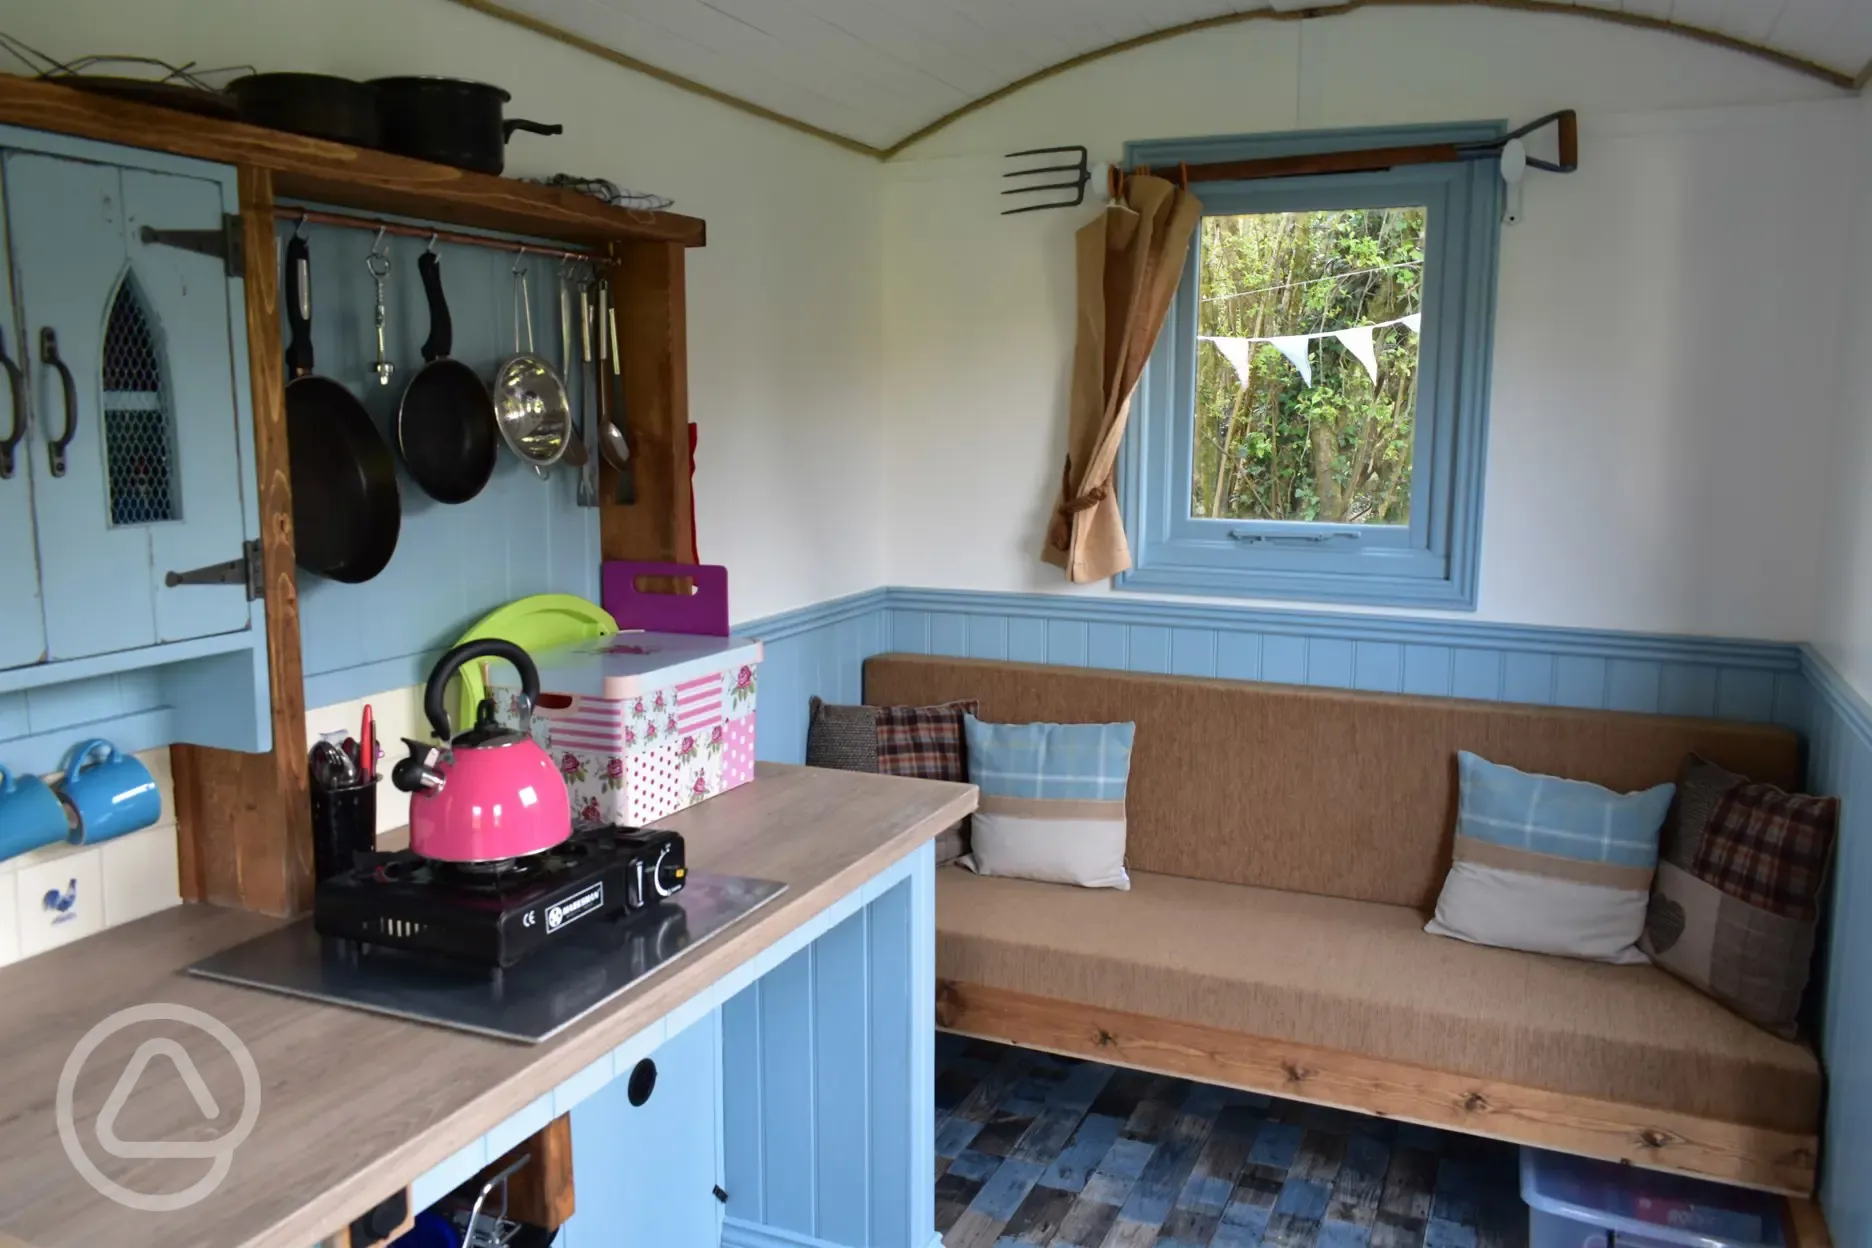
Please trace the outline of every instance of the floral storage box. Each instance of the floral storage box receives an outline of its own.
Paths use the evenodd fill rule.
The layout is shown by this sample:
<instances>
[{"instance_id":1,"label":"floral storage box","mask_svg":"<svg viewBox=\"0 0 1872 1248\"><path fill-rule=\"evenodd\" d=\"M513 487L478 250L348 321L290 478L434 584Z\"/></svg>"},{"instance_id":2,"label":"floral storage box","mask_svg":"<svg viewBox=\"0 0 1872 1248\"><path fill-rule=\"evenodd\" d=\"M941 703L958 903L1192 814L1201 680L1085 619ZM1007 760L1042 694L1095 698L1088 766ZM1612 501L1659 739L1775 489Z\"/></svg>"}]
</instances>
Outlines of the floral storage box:
<instances>
[{"instance_id":1,"label":"floral storage box","mask_svg":"<svg viewBox=\"0 0 1872 1248\"><path fill-rule=\"evenodd\" d=\"M576 821L640 827L754 778L757 670L762 657L762 643L750 639L636 631L536 654L542 692L534 716L535 734L555 757L568 788ZM494 686L495 697L508 705L518 697L517 687Z\"/></svg>"}]
</instances>

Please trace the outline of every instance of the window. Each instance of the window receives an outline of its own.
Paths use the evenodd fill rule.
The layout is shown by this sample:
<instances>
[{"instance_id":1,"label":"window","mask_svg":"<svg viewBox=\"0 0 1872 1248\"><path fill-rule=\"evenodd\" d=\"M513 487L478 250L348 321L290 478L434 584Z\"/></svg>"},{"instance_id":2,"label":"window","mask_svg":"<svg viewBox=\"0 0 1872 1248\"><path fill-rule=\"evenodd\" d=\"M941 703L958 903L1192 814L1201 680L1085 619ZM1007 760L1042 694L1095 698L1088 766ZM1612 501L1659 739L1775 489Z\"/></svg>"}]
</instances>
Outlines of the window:
<instances>
[{"instance_id":1,"label":"window","mask_svg":"<svg viewBox=\"0 0 1872 1248\"><path fill-rule=\"evenodd\" d=\"M1500 182L1495 161L1487 159L1364 173L1200 185L1205 210L1171 314L1140 381L1120 472L1135 567L1117 579L1126 588L1363 603L1474 608L1479 547L1489 362L1500 217ZM1491 139L1503 133L1494 123L1133 144L1126 164L1156 167L1324 151Z\"/></svg>"}]
</instances>

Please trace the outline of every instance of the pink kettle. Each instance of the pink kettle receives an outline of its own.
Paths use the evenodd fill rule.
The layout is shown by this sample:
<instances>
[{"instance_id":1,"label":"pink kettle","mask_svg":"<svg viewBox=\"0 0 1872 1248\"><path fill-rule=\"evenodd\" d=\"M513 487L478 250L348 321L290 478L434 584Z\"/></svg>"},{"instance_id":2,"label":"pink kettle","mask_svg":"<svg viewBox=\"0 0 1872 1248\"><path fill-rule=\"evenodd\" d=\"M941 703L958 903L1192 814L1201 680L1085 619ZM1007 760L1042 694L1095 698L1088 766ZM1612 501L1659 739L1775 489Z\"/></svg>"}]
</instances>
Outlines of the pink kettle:
<instances>
[{"instance_id":1,"label":"pink kettle","mask_svg":"<svg viewBox=\"0 0 1872 1248\"><path fill-rule=\"evenodd\" d=\"M549 754L526 732L505 728L496 722L493 698L481 701L474 728L453 736L444 698L448 681L465 663L484 658L504 658L519 671L528 716L540 697L539 670L524 649L506 640L484 639L464 643L444 654L430 674L424 694L424 711L442 746L405 739L411 754L392 769L393 785L413 795L410 806L410 849L419 856L445 862L474 863L517 858L547 850L570 837L571 813L568 791Z\"/></svg>"}]
</instances>

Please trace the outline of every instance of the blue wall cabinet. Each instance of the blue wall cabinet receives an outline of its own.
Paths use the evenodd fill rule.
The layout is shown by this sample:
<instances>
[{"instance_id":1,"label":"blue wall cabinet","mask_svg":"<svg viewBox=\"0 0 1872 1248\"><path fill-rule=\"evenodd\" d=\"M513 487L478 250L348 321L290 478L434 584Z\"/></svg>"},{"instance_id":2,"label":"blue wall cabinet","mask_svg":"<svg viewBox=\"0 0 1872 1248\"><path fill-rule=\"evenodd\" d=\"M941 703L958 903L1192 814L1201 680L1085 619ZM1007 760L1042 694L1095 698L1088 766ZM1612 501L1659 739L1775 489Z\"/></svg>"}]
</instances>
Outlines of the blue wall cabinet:
<instances>
[{"instance_id":1,"label":"blue wall cabinet","mask_svg":"<svg viewBox=\"0 0 1872 1248\"><path fill-rule=\"evenodd\" d=\"M240 259L224 245L236 200L233 171L204 162L0 127L0 176L8 298L0 303L0 338L23 383L6 389L0 439L18 422L10 474L0 476L0 661L0 760L15 768L44 770L71 739L97 731L134 750L180 741L253 751L270 746L262 603L250 599L244 559L258 534Z\"/></svg>"},{"instance_id":2,"label":"blue wall cabinet","mask_svg":"<svg viewBox=\"0 0 1872 1248\"><path fill-rule=\"evenodd\" d=\"M562 1248L616 1248L620 1245L699 1246L720 1242L721 1206L713 1191L720 1182L719 1012L712 1012L660 1046L648 1059L657 1073L653 1090L641 1106L631 1104L632 1077L639 1064L618 1068L611 1083L572 1110L575 1212L562 1231Z\"/></svg>"},{"instance_id":3,"label":"blue wall cabinet","mask_svg":"<svg viewBox=\"0 0 1872 1248\"><path fill-rule=\"evenodd\" d=\"M200 179L12 151L4 161L14 284L34 363L29 390L35 424L28 439L48 660L68 659L245 629L250 623L244 584L165 586L165 574L238 558L245 538L230 338L231 315L223 260L140 236L140 229L218 231L223 218L221 186Z\"/></svg>"},{"instance_id":4,"label":"blue wall cabinet","mask_svg":"<svg viewBox=\"0 0 1872 1248\"><path fill-rule=\"evenodd\" d=\"M45 637L34 531L29 412L25 351L10 299L0 299L0 374L0 475L0 587L0 669L39 661L45 653ZM11 289L10 271L4 249L0 247L0 279L5 279L4 289ZM0 195L0 238L6 236L4 195Z\"/></svg>"}]
</instances>

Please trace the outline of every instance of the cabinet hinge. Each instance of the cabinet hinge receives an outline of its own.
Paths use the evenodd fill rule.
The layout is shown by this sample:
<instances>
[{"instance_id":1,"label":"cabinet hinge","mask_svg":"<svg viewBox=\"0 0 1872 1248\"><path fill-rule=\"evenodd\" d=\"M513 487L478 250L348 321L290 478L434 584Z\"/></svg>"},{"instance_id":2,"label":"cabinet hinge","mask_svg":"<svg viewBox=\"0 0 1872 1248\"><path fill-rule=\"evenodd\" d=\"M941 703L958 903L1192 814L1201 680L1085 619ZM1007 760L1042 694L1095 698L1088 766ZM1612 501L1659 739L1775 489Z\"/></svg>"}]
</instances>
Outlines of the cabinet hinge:
<instances>
[{"instance_id":1,"label":"cabinet hinge","mask_svg":"<svg viewBox=\"0 0 1872 1248\"><path fill-rule=\"evenodd\" d=\"M239 214L224 214L221 226L216 229L159 229L146 225L140 228L139 237L144 244L171 246L221 259L229 276L244 279L245 273L244 235Z\"/></svg>"},{"instance_id":2,"label":"cabinet hinge","mask_svg":"<svg viewBox=\"0 0 1872 1248\"><path fill-rule=\"evenodd\" d=\"M257 539L243 542L243 555L236 559L186 571L171 571L166 574L164 584L169 587L188 585L245 585L248 601L263 598L264 578L261 544Z\"/></svg>"}]
</instances>

